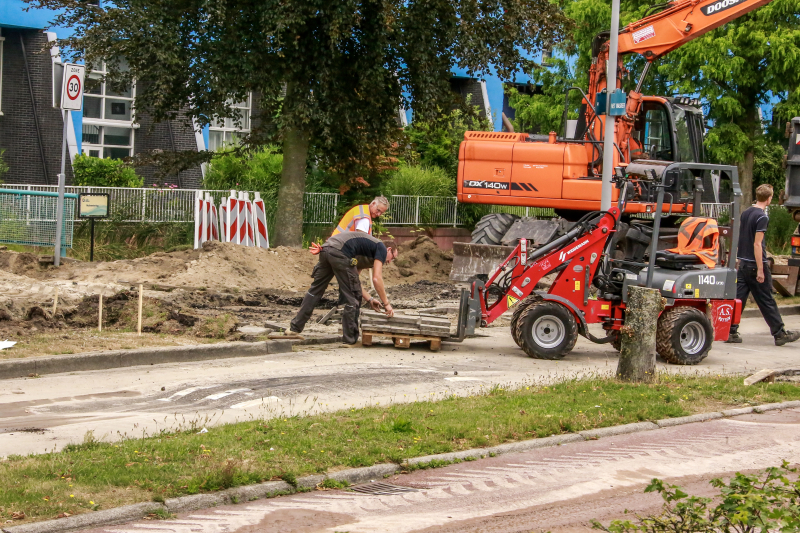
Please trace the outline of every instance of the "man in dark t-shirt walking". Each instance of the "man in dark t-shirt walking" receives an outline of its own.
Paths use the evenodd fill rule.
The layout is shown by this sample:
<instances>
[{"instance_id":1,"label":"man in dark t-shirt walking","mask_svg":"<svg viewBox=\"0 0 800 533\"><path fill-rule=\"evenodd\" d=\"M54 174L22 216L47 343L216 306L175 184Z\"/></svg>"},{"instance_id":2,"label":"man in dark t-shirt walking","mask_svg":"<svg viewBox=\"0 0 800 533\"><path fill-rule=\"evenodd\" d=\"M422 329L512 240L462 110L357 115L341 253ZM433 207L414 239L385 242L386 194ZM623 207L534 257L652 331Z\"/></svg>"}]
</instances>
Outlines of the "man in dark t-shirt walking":
<instances>
[{"instance_id":1,"label":"man in dark t-shirt walking","mask_svg":"<svg viewBox=\"0 0 800 533\"><path fill-rule=\"evenodd\" d=\"M737 293L736 298L742 301L743 307L746 303L748 296L752 294L775 340L775 345L779 346L798 340L800 333L783 329L784 325L772 293L772 278L768 267L764 238L768 226L769 220L765 210L772 200L773 190L772 185L762 184L756 190L756 203L741 214L738 250ZM742 338L738 332L738 325L732 325L728 343L742 343Z\"/></svg>"},{"instance_id":2,"label":"man in dark t-shirt walking","mask_svg":"<svg viewBox=\"0 0 800 533\"><path fill-rule=\"evenodd\" d=\"M321 248L318 263L312 271L313 283L305 295L299 311L290 324L290 333L297 334L302 332L314 309L319 302L333 277L336 277L340 292L345 301L342 317L343 339L345 345L355 345L358 340L358 314L363 296L377 311L380 307L368 293L362 289L357 266L367 264L372 268L373 284L379 296L386 314L390 317L394 314L385 291L382 275L383 265L390 263L397 255L396 249L386 247L382 241L366 233L358 231L340 233L329 238Z\"/></svg>"}]
</instances>

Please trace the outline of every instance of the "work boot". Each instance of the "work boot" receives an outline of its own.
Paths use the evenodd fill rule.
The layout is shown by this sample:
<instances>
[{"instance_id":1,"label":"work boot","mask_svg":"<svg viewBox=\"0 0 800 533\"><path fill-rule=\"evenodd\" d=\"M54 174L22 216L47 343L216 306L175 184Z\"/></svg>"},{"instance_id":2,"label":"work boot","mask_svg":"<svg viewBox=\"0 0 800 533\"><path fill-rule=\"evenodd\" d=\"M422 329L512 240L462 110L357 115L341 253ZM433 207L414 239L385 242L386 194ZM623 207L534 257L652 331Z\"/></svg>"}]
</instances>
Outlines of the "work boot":
<instances>
[{"instance_id":1,"label":"work boot","mask_svg":"<svg viewBox=\"0 0 800 533\"><path fill-rule=\"evenodd\" d=\"M279 333L272 333L268 334L267 338L271 340L304 340L304 337L300 333L289 330L284 331Z\"/></svg>"},{"instance_id":2,"label":"work boot","mask_svg":"<svg viewBox=\"0 0 800 533\"><path fill-rule=\"evenodd\" d=\"M800 331L782 330L779 334L775 336L775 346L781 346L796 341L800 338Z\"/></svg>"},{"instance_id":3,"label":"work boot","mask_svg":"<svg viewBox=\"0 0 800 533\"><path fill-rule=\"evenodd\" d=\"M344 343L340 344L340 348L357 348L362 347L362 341L358 341L352 344Z\"/></svg>"},{"instance_id":4,"label":"work boot","mask_svg":"<svg viewBox=\"0 0 800 533\"><path fill-rule=\"evenodd\" d=\"M724 341L727 343L742 343L743 341L741 335L736 332L734 333L730 333L728 340Z\"/></svg>"}]
</instances>

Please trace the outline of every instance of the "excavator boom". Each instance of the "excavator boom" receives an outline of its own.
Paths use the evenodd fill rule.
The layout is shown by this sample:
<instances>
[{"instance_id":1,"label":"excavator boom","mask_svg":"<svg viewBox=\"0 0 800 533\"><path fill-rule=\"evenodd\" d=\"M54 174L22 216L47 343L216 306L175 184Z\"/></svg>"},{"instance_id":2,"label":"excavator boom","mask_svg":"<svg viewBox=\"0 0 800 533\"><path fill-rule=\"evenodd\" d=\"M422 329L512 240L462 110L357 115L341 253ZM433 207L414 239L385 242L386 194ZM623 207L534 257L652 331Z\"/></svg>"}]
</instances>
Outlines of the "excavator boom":
<instances>
[{"instance_id":1,"label":"excavator boom","mask_svg":"<svg viewBox=\"0 0 800 533\"><path fill-rule=\"evenodd\" d=\"M714 29L726 23L769 3L772 0L683 0L669 3L667 8L660 12L646 17L627 26L619 33L619 55L637 53L652 61Z\"/></svg>"}]
</instances>

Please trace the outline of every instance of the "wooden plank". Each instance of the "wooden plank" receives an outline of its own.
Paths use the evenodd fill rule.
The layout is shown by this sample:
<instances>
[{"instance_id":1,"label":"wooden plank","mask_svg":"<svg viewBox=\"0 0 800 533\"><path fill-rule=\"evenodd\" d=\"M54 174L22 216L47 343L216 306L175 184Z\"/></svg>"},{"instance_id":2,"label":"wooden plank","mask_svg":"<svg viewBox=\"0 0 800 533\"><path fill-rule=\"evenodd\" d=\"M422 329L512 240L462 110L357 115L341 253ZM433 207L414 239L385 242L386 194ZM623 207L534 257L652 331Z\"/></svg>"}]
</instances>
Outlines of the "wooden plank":
<instances>
[{"instance_id":1,"label":"wooden plank","mask_svg":"<svg viewBox=\"0 0 800 533\"><path fill-rule=\"evenodd\" d=\"M403 349L410 347L410 343L416 341L429 341L431 351L440 351L443 337L439 336L430 336L414 334L415 335L407 334L407 335L385 332L369 332L362 332L362 344L366 346L372 345L377 337L381 337L389 339L395 344L395 347Z\"/></svg>"},{"instance_id":2,"label":"wooden plank","mask_svg":"<svg viewBox=\"0 0 800 533\"><path fill-rule=\"evenodd\" d=\"M433 351L440 351L441 347L441 339L432 339L430 342L430 349Z\"/></svg>"},{"instance_id":3,"label":"wooden plank","mask_svg":"<svg viewBox=\"0 0 800 533\"><path fill-rule=\"evenodd\" d=\"M420 330L416 328L386 327L379 327L368 325L362 324L362 331L368 331L374 334L386 333L387 334L414 335L420 333Z\"/></svg>"},{"instance_id":4,"label":"wooden plank","mask_svg":"<svg viewBox=\"0 0 800 533\"><path fill-rule=\"evenodd\" d=\"M365 346L371 346L373 343L373 338L371 334L364 332L362 332L362 345Z\"/></svg>"}]
</instances>

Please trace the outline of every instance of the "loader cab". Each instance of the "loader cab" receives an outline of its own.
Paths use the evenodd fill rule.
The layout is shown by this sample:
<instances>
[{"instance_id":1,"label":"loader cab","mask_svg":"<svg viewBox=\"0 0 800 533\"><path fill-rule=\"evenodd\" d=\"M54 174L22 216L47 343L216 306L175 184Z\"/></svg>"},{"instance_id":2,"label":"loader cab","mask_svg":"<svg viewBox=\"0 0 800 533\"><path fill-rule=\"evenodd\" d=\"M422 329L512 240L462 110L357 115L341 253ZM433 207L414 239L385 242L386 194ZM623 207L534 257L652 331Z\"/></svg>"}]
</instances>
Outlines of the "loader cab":
<instances>
[{"instance_id":1,"label":"loader cab","mask_svg":"<svg viewBox=\"0 0 800 533\"><path fill-rule=\"evenodd\" d=\"M641 110L638 115L631 136L631 144L630 148L631 160L642 159L676 162L694 162L701 163L706 160L703 147L704 123L701 109L693 105L696 101L681 97L677 98L644 97Z\"/></svg>"}]
</instances>

